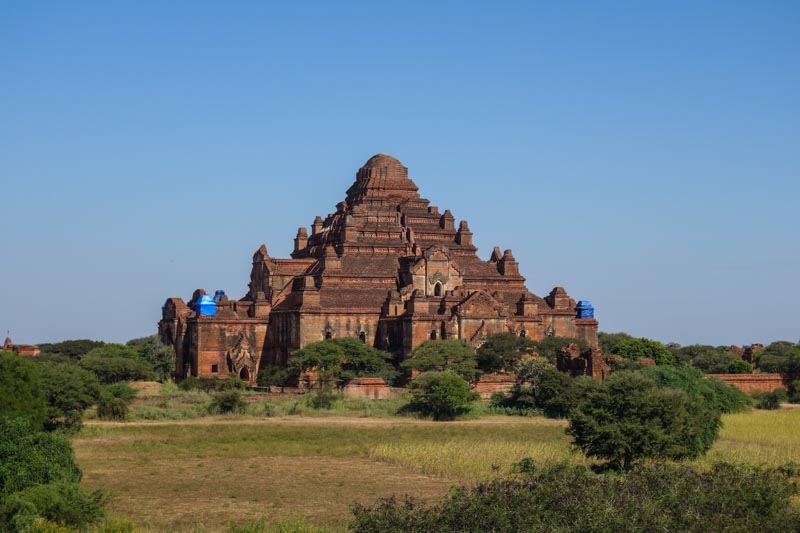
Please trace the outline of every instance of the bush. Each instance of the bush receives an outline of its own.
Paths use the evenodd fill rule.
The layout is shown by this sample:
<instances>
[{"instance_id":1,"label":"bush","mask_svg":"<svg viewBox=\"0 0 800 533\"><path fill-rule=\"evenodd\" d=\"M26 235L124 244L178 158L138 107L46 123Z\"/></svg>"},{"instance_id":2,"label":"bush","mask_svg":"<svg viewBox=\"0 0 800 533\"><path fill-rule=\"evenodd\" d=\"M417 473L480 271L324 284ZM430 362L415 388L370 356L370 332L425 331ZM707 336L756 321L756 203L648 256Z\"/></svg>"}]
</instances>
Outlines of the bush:
<instances>
[{"instance_id":1,"label":"bush","mask_svg":"<svg viewBox=\"0 0 800 533\"><path fill-rule=\"evenodd\" d=\"M20 418L12 419L0 417L0 500L12 493L20 491L35 485L61 481L78 483L81 478L81 472L74 460L74 455L68 440L58 435L36 431L28 420Z\"/></svg>"},{"instance_id":2,"label":"bush","mask_svg":"<svg viewBox=\"0 0 800 533\"><path fill-rule=\"evenodd\" d=\"M310 393L305 397L306 404L313 409L318 410L323 409L328 410L332 408L337 398L337 396L330 387L324 386L320 389Z\"/></svg>"},{"instance_id":3,"label":"bush","mask_svg":"<svg viewBox=\"0 0 800 533\"><path fill-rule=\"evenodd\" d=\"M35 363L12 352L0 351L0 415L12 418L21 416L30 419L32 428L41 429L47 417L47 410L46 399L43 393L41 375Z\"/></svg>"},{"instance_id":4,"label":"bush","mask_svg":"<svg viewBox=\"0 0 800 533\"><path fill-rule=\"evenodd\" d=\"M39 369L42 376L43 389L48 405L45 429L50 430L62 429L69 431L76 431L81 428L83 412L98 401L100 397L100 384L95 374L72 363L61 363L39 362Z\"/></svg>"},{"instance_id":5,"label":"bush","mask_svg":"<svg viewBox=\"0 0 800 533\"><path fill-rule=\"evenodd\" d=\"M154 372L157 379L163 383L170 380L172 373L175 369L175 355L172 348L162 343L158 335L153 335L148 337L133 339L127 342L127 346L135 348L141 357L149 363L150 369Z\"/></svg>"},{"instance_id":6,"label":"bush","mask_svg":"<svg viewBox=\"0 0 800 533\"><path fill-rule=\"evenodd\" d=\"M763 392L754 394L753 398L755 401L755 407L764 410L775 410L780 408L781 404L788 401L787 393L785 389L780 388L770 392Z\"/></svg>"},{"instance_id":7,"label":"bush","mask_svg":"<svg viewBox=\"0 0 800 533\"><path fill-rule=\"evenodd\" d=\"M477 399L479 395L470 391L469 384L460 376L451 371L442 372L428 372L421 374L411 381L408 389L412 399L406 409L432 418L437 421L453 420L457 417L469 411L471 403Z\"/></svg>"},{"instance_id":8,"label":"bush","mask_svg":"<svg viewBox=\"0 0 800 533\"><path fill-rule=\"evenodd\" d=\"M800 380L795 380L791 382L788 392L788 402L791 403L796 404L800 403Z\"/></svg>"},{"instance_id":9,"label":"bush","mask_svg":"<svg viewBox=\"0 0 800 533\"><path fill-rule=\"evenodd\" d=\"M582 449L587 456L606 459L610 466L629 469L634 462L647 458L666 459L694 458L708 451L717 437L721 424L720 412L706 406L701 400L691 398L685 391L667 388L659 389L655 381L638 372L622 371L613 373L603 385L592 387L569 413L569 426L566 432L573 437L573 444Z\"/></svg>"},{"instance_id":10,"label":"bush","mask_svg":"<svg viewBox=\"0 0 800 533\"><path fill-rule=\"evenodd\" d=\"M80 339L78 340L69 340L56 343L41 343L38 345L41 351L40 355L61 355L75 361L92 350L98 348L105 346L105 343L101 341L95 341L87 339Z\"/></svg>"},{"instance_id":11,"label":"bush","mask_svg":"<svg viewBox=\"0 0 800 533\"><path fill-rule=\"evenodd\" d=\"M622 475L599 475L582 466L559 465L538 469L528 460L517 479L497 480L472 487L456 488L441 502L429 506L410 499L401 502L394 498L382 500L372 506L354 505L350 530L362 533L419 531L432 532L528 531L597 532L667 531L696 533L711 531L741 532L762 531L798 531L800 527L800 511L790 503L799 490L784 470L750 466L716 465L709 471L697 471L686 465L661 465L633 470Z\"/></svg>"},{"instance_id":12,"label":"bush","mask_svg":"<svg viewBox=\"0 0 800 533\"><path fill-rule=\"evenodd\" d=\"M95 373L100 381L104 383L113 383L121 381L130 381L151 379L155 377L150 364L142 358L136 349L121 345L110 344L92 350L80 358L80 366Z\"/></svg>"},{"instance_id":13,"label":"bush","mask_svg":"<svg viewBox=\"0 0 800 533\"><path fill-rule=\"evenodd\" d=\"M539 357L545 359L555 365L557 361L558 354L565 348L572 344L576 344L582 353L589 349L589 345L584 341L576 338L554 336L547 337L535 342L535 350Z\"/></svg>"},{"instance_id":14,"label":"bush","mask_svg":"<svg viewBox=\"0 0 800 533\"><path fill-rule=\"evenodd\" d=\"M517 364L523 357L532 353L535 346L534 342L526 338L510 333L502 333L489 336L477 350L477 365L480 370L486 373L505 372L513 372Z\"/></svg>"},{"instance_id":15,"label":"bush","mask_svg":"<svg viewBox=\"0 0 800 533\"><path fill-rule=\"evenodd\" d=\"M637 360L643 358L648 358L654 361L658 365L670 365L674 363L674 356L664 345L656 341L644 338L631 338L623 340L616 345L612 353L631 360Z\"/></svg>"},{"instance_id":16,"label":"bush","mask_svg":"<svg viewBox=\"0 0 800 533\"><path fill-rule=\"evenodd\" d=\"M8 496L0 504L0 524L2 531L26 533L30 531L36 522L43 519L52 523L81 530L103 518L104 514L103 508L108 498L104 491L88 491L75 482L58 482L33 486Z\"/></svg>"},{"instance_id":17,"label":"bush","mask_svg":"<svg viewBox=\"0 0 800 533\"><path fill-rule=\"evenodd\" d=\"M413 350L410 358L400 364L402 368L418 370L422 372L441 371L451 371L469 382L475 381L481 373L477 366L477 356L475 350L464 341L451 339L452 340L434 340L426 341Z\"/></svg>"},{"instance_id":18,"label":"bush","mask_svg":"<svg viewBox=\"0 0 800 533\"><path fill-rule=\"evenodd\" d=\"M752 373L752 368L751 364L744 360L739 358L737 358L729 362L727 370L728 373L733 374L747 374Z\"/></svg>"},{"instance_id":19,"label":"bush","mask_svg":"<svg viewBox=\"0 0 800 533\"><path fill-rule=\"evenodd\" d=\"M247 386L238 376L230 376L226 378L188 376L179 384L179 388L185 391L195 390L201 390L207 392L217 392L233 390L244 390Z\"/></svg>"},{"instance_id":20,"label":"bush","mask_svg":"<svg viewBox=\"0 0 800 533\"><path fill-rule=\"evenodd\" d=\"M215 394L212 401L209 406L209 412L213 414L243 414L246 409L246 404L243 400L239 391L237 390L227 390Z\"/></svg>"},{"instance_id":21,"label":"bush","mask_svg":"<svg viewBox=\"0 0 800 533\"><path fill-rule=\"evenodd\" d=\"M641 368L639 371L654 381L661 388L671 388L681 390L687 393L691 398L702 401L706 406L722 413L731 413L740 412L748 408L751 402L747 395L739 389L716 378L706 379L700 370L689 367L650 366Z\"/></svg>"},{"instance_id":22,"label":"bush","mask_svg":"<svg viewBox=\"0 0 800 533\"><path fill-rule=\"evenodd\" d=\"M115 383L104 386L97 407L97 415L99 419L122 421L127 419L130 404L138 392L125 383Z\"/></svg>"}]
</instances>

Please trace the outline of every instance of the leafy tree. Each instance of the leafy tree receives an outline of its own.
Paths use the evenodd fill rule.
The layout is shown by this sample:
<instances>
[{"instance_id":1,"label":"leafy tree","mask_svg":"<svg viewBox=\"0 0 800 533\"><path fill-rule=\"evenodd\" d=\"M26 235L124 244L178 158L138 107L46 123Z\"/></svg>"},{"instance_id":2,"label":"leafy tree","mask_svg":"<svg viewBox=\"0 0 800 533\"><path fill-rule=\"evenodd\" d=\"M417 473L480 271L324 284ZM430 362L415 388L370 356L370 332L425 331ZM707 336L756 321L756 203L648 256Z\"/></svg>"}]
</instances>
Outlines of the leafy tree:
<instances>
[{"instance_id":1,"label":"leafy tree","mask_svg":"<svg viewBox=\"0 0 800 533\"><path fill-rule=\"evenodd\" d=\"M243 414L246 409L246 404L242 398L240 391L231 389L231 390L222 391L215 394L208 408L210 413L217 414Z\"/></svg>"},{"instance_id":2,"label":"leafy tree","mask_svg":"<svg viewBox=\"0 0 800 533\"><path fill-rule=\"evenodd\" d=\"M512 372L520 359L532 353L535 347L535 343L529 339L509 333L501 333L489 336L477 350L477 360L478 368L486 373L505 372Z\"/></svg>"},{"instance_id":3,"label":"leafy tree","mask_svg":"<svg viewBox=\"0 0 800 533\"><path fill-rule=\"evenodd\" d=\"M666 365L673 364L674 358L671 352L661 343L656 341L644 338L632 338L620 341L612 353L631 360L637 360L643 358L648 358L653 360L658 365Z\"/></svg>"},{"instance_id":4,"label":"leafy tree","mask_svg":"<svg viewBox=\"0 0 800 533\"><path fill-rule=\"evenodd\" d=\"M652 380L661 388L670 388L684 391L693 399L700 401L709 408L724 413L732 413L742 411L749 407L750 401L746 394L739 389L716 378L706 379L700 370L689 367L655 366L643 366L638 370Z\"/></svg>"},{"instance_id":5,"label":"leafy tree","mask_svg":"<svg viewBox=\"0 0 800 533\"><path fill-rule=\"evenodd\" d=\"M31 531L84 531L90 525L102 519L104 515L104 507L109 497L105 491L92 491L82 488L78 483L60 481L28 487L9 496L0 503L0 530L10 533L27 533ZM58 526L68 527L68 530L62 529Z\"/></svg>"},{"instance_id":6,"label":"leafy tree","mask_svg":"<svg viewBox=\"0 0 800 533\"><path fill-rule=\"evenodd\" d=\"M39 368L42 378L42 385L48 406L45 428L49 430L64 429L71 431L80 429L83 414L85 410L96 403L100 397L100 385L95 374L72 363L59 363L39 362Z\"/></svg>"},{"instance_id":7,"label":"leafy tree","mask_svg":"<svg viewBox=\"0 0 800 533\"><path fill-rule=\"evenodd\" d=\"M170 380L172 373L175 369L175 356L171 347L162 343L158 335L153 335L146 337L134 339L127 342L127 346L135 348L143 359L148 361L158 380L163 383Z\"/></svg>"},{"instance_id":8,"label":"leafy tree","mask_svg":"<svg viewBox=\"0 0 800 533\"><path fill-rule=\"evenodd\" d=\"M763 350L757 353L757 367L764 372L777 372L788 376L791 380L800 379L800 346L784 341L779 341L769 345Z\"/></svg>"},{"instance_id":9,"label":"leafy tree","mask_svg":"<svg viewBox=\"0 0 800 533\"><path fill-rule=\"evenodd\" d=\"M270 365L261 369L257 377L257 384L260 386L269 388L271 390L272 387L280 387L282 393L284 392L284 388L291 383L292 375L286 368L275 365Z\"/></svg>"},{"instance_id":10,"label":"leafy tree","mask_svg":"<svg viewBox=\"0 0 800 533\"><path fill-rule=\"evenodd\" d=\"M38 345L41 351L40 356L48 354L60 355L74 359L78 359L95 348L99 348L105 346L105 342L86 339L81 339L77 340L69 340L56 343L41 343Z\"/></svg>"},{"instance_id":11,"label":"leafy tree","mask_svg":"<svg viewBox=\"0 0 800 533\"><path fill-rule=\"evenodd\" d=\"M182 390L187 391L195 389L202 390L206 392L234 390L242 390L246 388L245 382L235 375L230 375L226 378L222 379L214 377L201 377L189 376L180 382L179 386Z\"/></svg>"},{"instance_id":12,"label":"leafy tree","mask_svg":"<svg viewBox=\"0 0 800 533\"><path fill-rule=\"evenodd\" d=\"M616 354L616 348L620 342L634 338L630 335L623 332L614 333L598 332L598 339L600 347L605 354Z\"/></svg>"},{"instance_id":13,"label":"leafy tree","mask_svg":"<svg viewBox=\"0 0 800 533\"><path fill-rule=\"evenodd\" d=\"M746 361L740 358L736 358L729 362L727 370L728 373L733 374L747 374L752 373L752 368L750 364Z\"/></svg>"},{"instance_id":14,"label":"leafy tree","mask_svg":"<svg viewBox=\"0 0 800 533\"><path fill-rule=\"evenodd\" d=\"M112 383L122 381L141 380L150 379L154 376L149 363L143 359L135 348L116 344L109 344L102 347L93 349L82 357L80 361L80 366L95 373L100 381L104 383Z\"/></svg>"},{"instance_id":15,"label":"leafy tree","mask_svg":"<svg viewBox=\"0 0 800 533\"><path fill-rule=\"evenodd\" d=\"M437 421L453 420L458 416L469 411L470 405L480 396L476 393L471 392L469 385L462 377L452 371L430 371L419 375L411 381L408 390L412 399L406 410L420 413L424 416L429 416Z\"/></svg>"},{"instance_id":16,"label":"leafy tree","mask_svg":"<svg viewBox=\"0 0 800 533\"><path fill-rule=\"evenodd\" d=\"M106 420L123 420L127 419L130 404L137 394L137 391L124 382L105 385L102 389L97 408L97 414L99 418Z\"/></svg>"},{"instance_id":17,"label":"leafy tree","mask_svg":"<svg viewBox=\"0 0 800 533\"><path fill-rule=\"evenodd\" d=\"M356 377L381 377L389 384L396 378L397 372L391 364L393 356L367 345L356 339L348 338L341 338L315 342L293 353L289 361L289 369L298 372L314 371L322 383L336 386L340 388Z\"/></svg>"},{"instance_id":18,"label":"leafy tree","mask_svg":"<svg viewBox=\"0 0 800 533\"><path fill-rule=\"evenodd\" d=\"M780 388L770 392L763 392L752 395L755 401L755 407L759 409L768 410L774 410L779 409L782 403L787 401L788 399L787 393L785 389Z\"/></svg>"},{"instance_id":19,"label":"leafy tree","mask_svg":"<svg viewBox=\"0 0 800 533\"><path fill-rule=\"evenodd\" d=\"M82 474L75 461L72 449L67 439L55 434L38 431L27 419L0 417L0 500L8 495L34 485L61 481L79 482Z\"/></svg>"},{"instance_id":20,"label":"leafy tree","mask_svg":"<svg viewBox=\"0 0 800 533\"><path fill-rule=\"evenodd\" d=\"M554 336L552 337L547 337L535 342L535 350L538 355L554 364L556 364L558 354L565 348L571 344L577 344L582 353L590 348L585 341L575 338Z\"/></svg>"},{"instance_id":21,"label":"leafy tree","mask_svg":"<svg viewBox=\"0 0 800 533\"><path fill-rule=\"evenodd\" d=\"M647 531L705 533L710 531L747 532L800 531L800 509L791 503L798 493L798 486L785 468L770 468L742 465L718 464L708 469L696 469L689 465L662 464L634 469L623 475L596 474L584 466L556 465L537 468L528 460L523 460L511 479L498 479L477 485L454 488L444 500L432 504L415 500L384 499L371 506L355 505L352 510L354 518L351 529L360 533L406 532L471 532L494 531L620 532Z\"/></svg>"},{"instance_id":22,"label":"leafy tree","mask_svg":"<svg viewBox=\"0 0 800 533\"><path fill-rule=\"evenodd\" d=\"M477 356L475 350L462 340L450 339L446 340L434 340L426 341L413 350L410 358L400 364L402 368L409 369L414 369L424 372L449 370L460 376L465 380L469 382L475 381L481 373L477 366Z\"/></svg>"},{"instance_id":23,"label":"leafy tree","mask_svg":"<svg viewBox=\"0 0 800 533\"><path fill-rule=\"evenodd\" d=\"M40 430L47 416L47 409L46 400L42 390L41 376L35 363L12 352L0 351L0 415L8 417L24 416L30 419L32 427Z\"/></svg>"},{"instance_id":24,"label":"leafy tree","mask_svg":"<svg viewBox=\"0 0 800 533\"><path fill-rule=\"evenodd\" d=\"M637 461L647 458L675 459L694 458L706 452L717 438L721 423L720 412L705 406L702 402L692 398L684 391L666 388L659 389L655 382L641 373L624 371L612 374L605 383L591 391L570 412L567 433L573 437L573 443L580 448L589 456L608 460L611 465L628 469Z\"/></svg>"}]
</instances>

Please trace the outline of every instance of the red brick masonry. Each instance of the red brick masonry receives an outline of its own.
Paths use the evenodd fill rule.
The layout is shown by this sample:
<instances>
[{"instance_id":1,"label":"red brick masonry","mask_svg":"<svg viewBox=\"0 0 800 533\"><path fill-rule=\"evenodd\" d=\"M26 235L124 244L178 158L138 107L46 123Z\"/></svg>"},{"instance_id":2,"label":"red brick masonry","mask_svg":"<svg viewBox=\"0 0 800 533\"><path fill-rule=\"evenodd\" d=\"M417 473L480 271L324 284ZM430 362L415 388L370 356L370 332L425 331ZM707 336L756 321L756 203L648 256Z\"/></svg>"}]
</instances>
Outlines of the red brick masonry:
<instances>
[{"instance_id":1,"label":"red brick masonry","mask_svg":"<svg viewBox=\"0 0 800 533\"><path fill-rule=\"evenodd\" d=\"M716 378L738 388L748 394L756 392L771 392L780 388L788 388L789 384L787 379L780 374L773 373L767 374L708 374L705 378Z\"/></svg>"}]
</instances>

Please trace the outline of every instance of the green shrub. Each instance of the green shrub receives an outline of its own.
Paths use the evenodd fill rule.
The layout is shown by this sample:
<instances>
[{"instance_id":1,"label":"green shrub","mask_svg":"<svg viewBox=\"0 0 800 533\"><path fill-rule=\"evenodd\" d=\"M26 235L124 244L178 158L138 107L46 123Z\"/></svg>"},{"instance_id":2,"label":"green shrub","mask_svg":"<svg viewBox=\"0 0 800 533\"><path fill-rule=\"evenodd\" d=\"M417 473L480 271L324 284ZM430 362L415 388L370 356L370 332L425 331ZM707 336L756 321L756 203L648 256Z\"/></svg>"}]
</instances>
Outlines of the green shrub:
<instances>
[{"instance_id":1,"label":"green shrub","mask_svg":"<svg viewBox=\"0 0 800 533\"><path fill-rule=\"evenodd\" d=\"M230 376L226 378L206 377L200 377L190 376L181 381L179 386L183 391L200 390L207 392L215 392L234 390L245 390L246 384L238 376Z\"/></svg>"},{"instance_id":2,"label":"green shrub","mask_svg":"<svg viewBox=\"0 0 800 533\"><path fill-rule=\"evenodd\" d=\"M539 357L544 359L555 365L557 361L557 357L561 350L567 347L571 344L576 344L582 353L589 349L589 345L584 341L576 338L554 336L547 337L535 342L535 350Z\"/></svg>"},{"instance_id":3,"label":"green shrub","mask_svg":"<svg viewBox=\"0 0 800 533\"><path fill-rule=\"evenodd\" d=\"M246 409L246 404L241 397L241 393L237 390L232 389L219 392L214 395L211 403L208 408L209 412L213 414L243 414Z\"/></svg>"},{"instance_id":4,"label":"green shrub","mask_svg":"<svg viewBox=\"0 0 800 533\"><path fill-rule=\"evenodd\" d=\"M100 397L100 384L95 374L72 363L39 362L39 369L42 376L43 389L48 405L45 427L48 430L64 430L72 432L79 430L81 426L84 411L98 401Z\"/></svg>"},{"instance_id":5,"label":"green shrub","mask_svg":"<svg viewBox=\"0 0 800 533\"><path fill-rule=\"evenodd\" d=\"M791 382L788 392L788 396L787 398L789 403L797 404L800 403L800 380L795 380Z\"/></svg>"},{"instance_id":6,"label":"green shrub","mask_svg":"<svg viewBox=\"0 0 800 533\"><path fill-rule=\"evenodd\" d=\"M22 357L15 353L0 351L0 415L12 418L20 416L30 419L32 428L40 429L43 425L47 418L47 409L46 398L42 386L42 380L38 365L26 358Z\"/></svg>"},{"instance_id":7,"label":"green shrub","mask_svg":"<svg viewBox=\"0 0 800 533\"><path fill-rule=\"evenodd\" d=\"M10 495L2 500L0 507L0 530L10 532L28 533L37 520L43 519L52 523L82 530L87 526L100 520L104 515L103 509L108 497L103 491L89 491L81 487L78 483L64 481L32 486Z\"/></svg>"},{"instance_id":8,"label":"green shrub","mask_svg":"<svg viewBox=\"0 0 800 533\"><path fill-rule=\"evenodd\" d=\"M746 361L739 358L731 360L727 368L727 372L733 374L747 374L752 373L752 366Z\"/></svg>"},{"instance_id":9,"label":"green shrub","mask_svg":"<svg viewBox=\"0 0 800 533\"><path fill-rule=\"evenodd\" d=\"M770 392L763 392L754 394L753 398L755 401L755 407L759 409L768 410L780 409L781 404L788 401L787 393L785 389L780 388Z\"/></svg>"},{"instance_id":10,"label":"green shrub","mask_svg":"<svg viewBox=\"0 0 800 533\"><path fill-rule=\"evenodd\" d=\"M623 340L616 344L613 354L632 360L637 360L643 358L648 358L654 361L658 365L670 365L674 363L674 355L664 345L659 342L645 338L631 338Z\"/></svg>"},{"instance_id":11,"label":"green shrub","mask_svg":"<svg viewBox=\"0 0 800 533\"><path fill-rule=\"evenodd\" d=\"M41 343L38 345L41 351L40 356L50 354L63 356L73 360L77 360L84 355L94 349L105 346L105 342L84 339L78 340L69 340L56 343Z\"/></svg>"},{"instance_id":12,"label":"green shrub","mask_svg":"<svg viewBox=\"0 0 800 533\"><path fill-rule=\"evenodd\" d=\"M169 381L173 371L175 370L175 355L172 348L162 343L158 335L153 335L148 337L133 339L128 341L127 346L135 348L141 357L149 363L150 368L154 373L159 382L163 383Z\"/></svg>"},{"instance_id":13,"label":"green shrub","mask_svg":"<svg viewBox=\"0 0 800 533\"><path fill-rule=\"evenodd\" d=\"M332 408L337 398L337 396L331 388L327 386L324 386L318 390L307 394L305 399L307 405L313 409L318 410L323 409L328 410Z\"/></svg>"},{"instance_id":14,"label":"green shrub","mask_svg":"<svg viewBox=\"0 0 800 533\"><path fill-rule=\"evenodd\" d=\"M412 399L405 410L419 413L432 418L437 421L453 420L469 411L471 405L480 395L471 392L469 385L462 377L451 371L443 372L428 372L421 374L411 381L408 390Z\"/></svg>"},{"instance_id":15,"label":"green shrub","mask_svg":"<svg viewBox=\"0 0 800 533\"><path fill-rule=\"evenodd\" d=\"M61 481L70 482L80 482L81 472L74 460L74 455L68 440L58 435L36 431L28 420L20 418L12 419L0 417L0 500L12 493L20 491L34 485Z\"/></svg>"},{"instance_id":16,"label":"green shrub","mask_svg":"<svg viewBox=\"0 0 800 533\"><path fill-rule=\"evenodd\" d=\"M786 470L722 464L716 465L709 471L698 471L686 465L660 465L638 468L621 475L599 475L582 466L559 465L538 469L528 460L516 478L494 481L473 487L457 487L441 502L428 505L409 499L401 502L394 498L382 500L371 506L355 505L352 510L351 531L366 533L415 531L420 532L546 531L575 532L605 532L666 531L695 533L714 531L738 532L765 531L800 531L800 511L790 501L798 492L798 487L787 475Z\"/></svg>"},{"instance_id":17,"label":"green shrub","mask_svg":"<svg viewBox=\"0 0 800 533\"><path fill-rule=\"evenodd\" d=\"M520 359L534 351L535 343L529 339L510 333L499 333L501 334L490 335L477 350L477 365L480 370L486 373L503 372L513 372Z\"/></svg>"},{"instance_id":18,"label":"green shrub","mask_svg":"<svg viewBox=\"0 0 800 533\"><path fill-rule=\"evenodd\" d=\"M642 367L639 371L654 381L661 388L670 388L684 391L693 399L701 400L706 406L722 413L731 413L740 412L748 408L751 402L747 395L739 389L716 378L706 379L701 371L692 367L651 366L649 367Z\"/></svg>"},{"instance_id":19,"label":"green shrub","mask_svg":"<svg viewBox=\"0 0 800 533\"><path fill-rule=\"evenodd\" d=\"M109 420L122 421L128 418L130 404L137 394L136 390L132 388L126 383L119 382L107 385L103 387L100 399L97 406L97 415L99 419Z\"/></svg>"},{"instance_id":20,"label":"green shrub","mask_svg":"<svg viewBox=\"0 0 800 533\"><path fill-rule=\"evenodd\" d=\"M155 375L149 362L144 360L136 349L131 347L113 344L109 344L92 350L80 358L80 366L96 374L99 380L104 383L113 383L121 381L130 381L152 379Z\"/></svg>"},{"instance_id":21,"label":"green shrub","mask_svg":"<svg viewBox=\"0 0 800 533\"><path fill-rule=\"evenodd\" d=\"M708 451L718 436L721 425L720 412L707 406L701 401L691 397L685 391L668 388L658 388L657 383L640 372L623 371L612 374L602 385L591 387L570 412L567 433L573 437L573 444L579 447L587 456L606 459L611 466L629 469L634 462L647 458L666 459L694 458Z\"/></svg>"}]
</instances>

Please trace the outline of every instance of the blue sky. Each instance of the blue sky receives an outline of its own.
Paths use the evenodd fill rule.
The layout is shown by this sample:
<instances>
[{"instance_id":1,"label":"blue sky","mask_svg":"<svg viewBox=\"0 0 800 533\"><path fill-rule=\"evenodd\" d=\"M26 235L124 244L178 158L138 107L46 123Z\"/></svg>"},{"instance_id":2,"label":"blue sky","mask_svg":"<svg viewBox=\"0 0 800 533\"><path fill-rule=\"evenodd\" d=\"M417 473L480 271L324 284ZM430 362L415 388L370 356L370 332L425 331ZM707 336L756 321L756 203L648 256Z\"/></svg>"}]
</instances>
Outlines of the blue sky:
<instances>
[{"instance_id":1,"label":"blue sky","mask_svg":"<svg viewBox=\"0 0 800 533\"><path fill-rule=\"evenodd\" d=\"M0 186L4 221L0 229L0 324L19 343L90 337L117 342L153 333L166 297L189 297L194 288L223 289L236 298L245 294L252 253L263 241L273 256L288 256L297 227L334 210L361 164L378 151L403 160L424 197L469 223L481 256L487 259L494 245L513 249L529 288L540 296L559 284L577 299L591 299L603 329L682 343L736 344L800 338L800 223L800 3L796 2L540 2L8 2L0 5Z\"/></svg>"}]
</instances>

